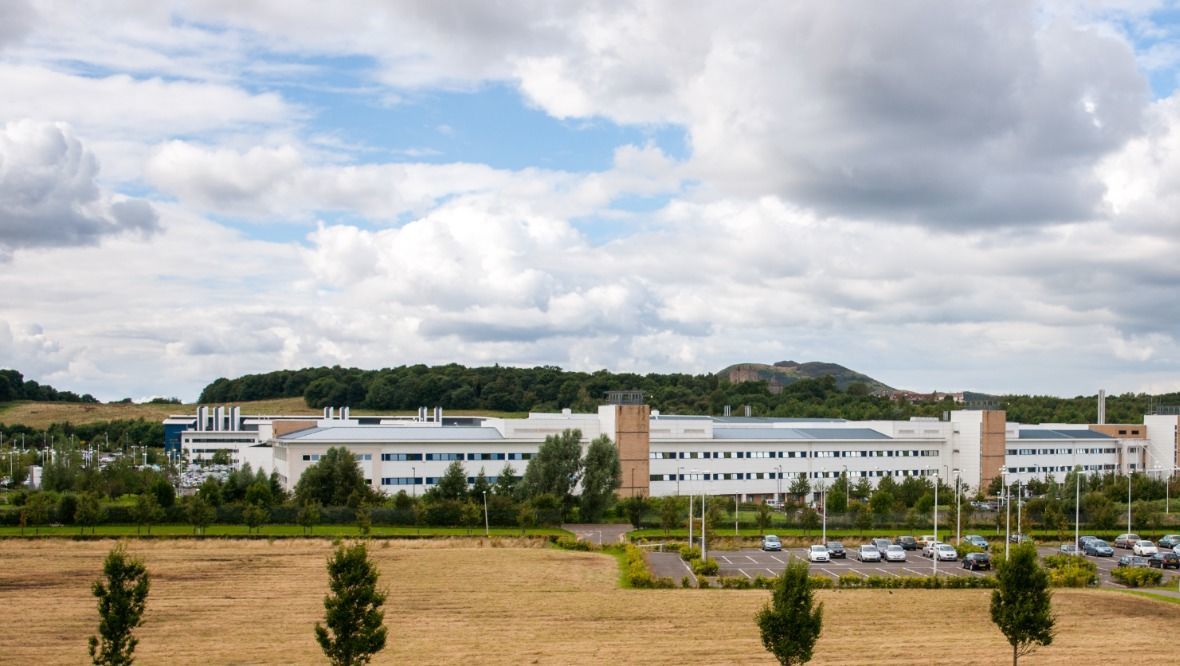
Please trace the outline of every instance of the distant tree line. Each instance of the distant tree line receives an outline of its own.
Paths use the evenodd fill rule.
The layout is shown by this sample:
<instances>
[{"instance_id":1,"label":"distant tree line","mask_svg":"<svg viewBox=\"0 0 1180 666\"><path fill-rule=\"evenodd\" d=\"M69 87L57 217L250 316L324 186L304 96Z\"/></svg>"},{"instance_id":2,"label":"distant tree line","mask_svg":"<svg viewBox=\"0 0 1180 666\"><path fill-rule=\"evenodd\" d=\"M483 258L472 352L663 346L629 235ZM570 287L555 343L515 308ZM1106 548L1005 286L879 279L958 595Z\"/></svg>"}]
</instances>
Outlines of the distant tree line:
<instances>
[{"instance_id":1,"label":"distant tree line","mask_svg":"<svg viewBox=\"0 0 1180 666\"><path fill-rule=\"evenodd\" d=\"M301 396L309 407L342 406L380 410L412 410L422 406L514 412L553 410L569 407L577 411L593 411L608 390L633 389L645 391L648 404L667 413L720 414L727 404L739 415L744 405L750 405L755 415L852 419L907 419L912 416L935 416L961 407L949 397L939 401L918 403L873 394L864 383L852 383L842 391L832 376L798 380L776 394L762 381L733 383L714 374L649 374L566 371L554 366L523 368L495 366L470 368L456 364L437 366L415 365L373 370L333 366L247 375L234 379L220 378L205 387L198 400L203 403L225 403ZM1094 422L1097 417L1096 397L996 396L994 407L1007 410L1008 419L1021 422ZM1107 422L1139 423L1151 404L1180 404L1180 392L1162 395L1126 394L1107 398Z\"/></svg>"},{"instance_id":2,"label":"distant tree line","mask_svg":"<svg viewBox=\"0 0 1180 666\"><path fill-rule=\"evenodd\" d=\"M19 400L26 400L48 402L96 403L100 402L90 394L79 395L70 391L60 391L48 385L42 385L32 380L25 380L22 373L13 369L0 369L0 403Z\"/></svg>"},{"instance_id":3,"label":"distant tree line","mask_svg":"<svg viewBox=\"0 0 1180 666\"><path fill-rule=\"evenodd\" d=\"M159 447L163 446L164 430L162 422L139 418L104 421L82 424L75 424L68 422L55 422L44 428L37 428L22 424L10 424L0 423L4 446L23 444L24 448L39 448L47 444L55 445L72 438L76 445L98 444L105 450L121 450L125 446L137 445Z\"/></svg>"}]
</instances>

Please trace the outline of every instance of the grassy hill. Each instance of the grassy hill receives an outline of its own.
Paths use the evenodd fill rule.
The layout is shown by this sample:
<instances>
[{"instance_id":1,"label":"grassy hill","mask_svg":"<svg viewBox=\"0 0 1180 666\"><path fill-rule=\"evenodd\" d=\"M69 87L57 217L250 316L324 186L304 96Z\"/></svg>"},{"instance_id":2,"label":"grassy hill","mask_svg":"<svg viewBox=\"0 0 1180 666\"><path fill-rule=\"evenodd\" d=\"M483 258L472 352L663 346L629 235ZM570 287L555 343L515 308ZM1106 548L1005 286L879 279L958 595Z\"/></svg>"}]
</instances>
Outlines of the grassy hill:
<instances>
[{"instance_id":1,"label":"grassy hill","mask_svg":"<svg viewBox=\"0 0 1180 666\"><path fill-rule=\"evenodd\" d=\"M748 363L732 365L720 371L718 375L734 383L749 381L767 381L774 390L803 379L814 379L831 375L836 381L837 387L845 391L849 385L857 382L865 384L871 392L878 393L894 391L892 387L861 373L852 370L836 363L782 361L772 364Z\"/></svg>"},{"instance_id":2,"label":"grassy hill","mask_svg":"<svg viewBox=\"0 0 1180 666\"><path fill-rule=\"evenodd\" d=\"M42 429L53 423L69 422L76 425L109 421L142 419L159 422L171 414L194 414L197 404L130 404L124 403L102 404L54 402L16 401L0 404L0 424L21 425ZM228 403L241 407L244 415L268 414L301 415L321 415L323 410L308 408L302 397L293 397L247 402ZM523 413L495 412L483 410L456 410L465 415L500 417L524 417ZM402 411L351 409L353 415L414 415L414 411Z\"/></svg>"}]
</instances>

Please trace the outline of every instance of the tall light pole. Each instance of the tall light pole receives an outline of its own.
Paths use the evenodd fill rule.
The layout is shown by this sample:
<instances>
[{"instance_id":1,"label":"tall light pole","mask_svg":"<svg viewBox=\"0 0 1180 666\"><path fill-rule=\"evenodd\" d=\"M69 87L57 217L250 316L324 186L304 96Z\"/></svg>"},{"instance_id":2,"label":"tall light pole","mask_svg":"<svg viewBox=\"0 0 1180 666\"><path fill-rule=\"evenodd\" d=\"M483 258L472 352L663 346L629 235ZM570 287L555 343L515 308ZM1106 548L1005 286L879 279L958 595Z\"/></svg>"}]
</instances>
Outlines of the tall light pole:
<instances>
[{"instance_id":1,"label":"tall light pole","mask_svg":"<svg viewBox=\"0 0 1180 666\"><path fill-rule=\"evenodd\" d=\"M821 543L826 544L827 543L826 536L826 484L821 487L822 502L821 506L823 514L822 515L822 522Z\"/></svg>"},{"instance_id":2,"label":"tall light pole","mask_svg":"<svg viewBox=\"0 0 1180 666\"><path fill-rule=\"evenodd\" d=\"M680 480L683 473L684 467L677 467L676 493L677 496L680 496Z\"/></svg>"},{"instance_id":3,"label":"tall light pole","mask_svg":"<svg viewBox=\"0 0 1180 666\"><path fill-rule=\"evenodd\" d=\"M482 491L484 508L485 520L485 537L490 537L490 531L488 515L487 494L486 490Z\"/></svg>"},{"instance_id":4,"label":"tall light pole","mask_svg":"<svg viewBox=\"0 0 1180 666\"><path fill-rule=\"evenodd\" d=\"M702 561L707 560L706 531L707 518L706 517L706 494L702 486L701 517L702 522L701 533L701 557ZM702 473L707 475L707 471Z\"/></svg>"},{"instance_id":5,"label":"tall light pole","mask_svg":"<svg viewBox=\"0 0 1180 666\"><path fill-rule=\"evenodd\" d=\"M1132 529L1131 512L1132 495L1131 480L1131 473L1128 469L1127 480L1128 497L1127 506L1127 533L1130 534Z\"/></svg>"},{"instance_id":6,"label":"tall light pole","mask_svg":"<svg viewBox=\"0 0 1180 666\"><path fill-rule=\"evenodd\" d=\"M954 471L956 486L956 545L961 544L961 501L960 478L961 474L959 469L957 467Z\"/></svg>"},{"instance_id":7,"label":"tall light pole","mask_svg":"<svg viewBox=\"0 0 1180 666\"><path fill-rule=\"evenodd\" d=\"M781 502L782 488L782 464L776 466L777 474L776 478L777 482L776 502Z\"/></svg>"},{"instance_id":8,"label":"tall light pole","mask_svg":"<svg viewBox=\"0 0 1180 666\"><path fill-rule=\"evenodd\" d=\"M739 504L739 494L736 492L734 497L735 501L734 526L734 535L736 539L738 537L739 525L739 513L740 509Z\"/></svg>"},{"instance_id":9,"label":"tall light pole","mask_svg":"<svg viewBox=\"0 0 1180 666\"><path fill-rule=\"evenodd\" d=\"M416 489L417 483L416 470L416 466L411 466L412 474L411 482L412 490L412 495L416 500Z\"/></svg>"},{"instance_id":10,"label":"tall light pole","mask_svg":"<svg viewBox=\"0 0 1180 666\"><path fill-rule=\"evenodd\" d=\"M934 541L932 554L933 566L933 575L937 577L937 568L939 556L937 545L938 543L938 496L939 476L936 470L934 473L934 493L933 516L933 521Z\"/></svg>"},{"instance_id":11,"label":"tall light pole","mask_svg":"<svg viewBox=\"0 0 1180 666\"><path fill-rule=\"evenodd\" d=\"M1008 485L1007 480L1007 471L1006 466L1001 466L1000 471L1003 477L1006 516L1005 523L1005 559L1008 559L1010 552L1010 502Z\"/></svg>"},{"instance_id":12,"label":"tall light pole","mask_svg":"<svg viewBox=\"0 0 1180 666\"><path fill-rule=\"evenodd\" d=\"M1023 489L1022 481L1017 480L1018 500L1018 534L1021 538L1023 537L1022 526L1022 511Z\"/></svg>"},{"instance_id":13,"label":"tall light pole","mask_svg":"<svg viewBox=\"0 0 1180 666\"><path fill-rule=\"evenodd\" d=\"M1075 545L1074 555L1080 555L1079 549L1080 541L1079 533L1080 527L1080 488L1081 466L1075 466Z\"/></svg>"}]
</instances>

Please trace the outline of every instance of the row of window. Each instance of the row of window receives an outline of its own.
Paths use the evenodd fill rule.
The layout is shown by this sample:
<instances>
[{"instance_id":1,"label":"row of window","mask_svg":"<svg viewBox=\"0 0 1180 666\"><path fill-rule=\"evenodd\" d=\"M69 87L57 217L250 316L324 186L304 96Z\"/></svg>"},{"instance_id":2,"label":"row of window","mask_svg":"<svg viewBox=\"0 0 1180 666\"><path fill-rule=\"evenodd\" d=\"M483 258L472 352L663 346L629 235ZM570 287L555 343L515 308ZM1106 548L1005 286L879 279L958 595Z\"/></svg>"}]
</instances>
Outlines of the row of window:
<instances>
[{"instance_id":1,"label":"row of window","mask_svg":"<svg viewBox=\"0 0 1180 666\"><path fill-rule=\"evenodd\" d=\"M259 442L256 438L220 438L198 437L192 437L184 439L186 442L191 444L198 443L246 443L250 444Z\"/></svg>"},{"instance_id":2,"label":"row of window","mask_svg":"<svg viewBox=\"0 0 1180 666\"><path fill-rule=\"evenodd\" d=\"M302 460L307 461L316 462L320 460L325 454L302 454ZM354 454L354 458L358 461L372 461L372 454Z\"/></svg>"},{"instance_id":3,"label":"row of window","mask_svg":"<svg viewBox=\"0 0 1180 666\"><path fill-rule=\"evenodd\" d=\"M809 451L704 451L700 452L690 451L652 451L649 455L650 459L744 459L767 458L808 458ZM906 450L883 449L881 450L825 450L811 452L811 457L816 458L924 457L940 457L940 449Z\"/></svg>"},{"instance_id":4,"label":"row of window","mask_svg":"<svg viewBox=\"0 0 1180 666\"><path fill-rule=\"evenodd\" d=\"M711 481L734 480L766 480L793 479L801 476L812 479L834 479L839 478L840 471L819 471L817 472L749 472L715 473L665 474L649 474L649 481ZM862 471L858 474L854 472L849 476L874 477L893 476L897 477L922 476L932 476L936 470L905 469L903 470L878 470Z\"/></svg>"},{"instance_id":5,"label":"row of window","mask_svg":"<svg viewBox=\"0 0 1180 666\"><path fill-rule=\"evenodd\" d=\"M386 486L391 486L408 485L412 486L421 485L436 485L441 477L382 477L381 481L381 485ZM484 477L489 484L495 484L498 480L497 476ZM467 485L474 485L476 481L476 477L467 477Z\"/></svg>"},{"instance_id":6,"label":"row of window","mask_svg":"<svg viewBox=\"0 0 1180 666\"><path fill-rule=\"evenodd\" d=\"M1057 466L1041 466L1011 467L1007 470L1012 473L1040 473L1069 472L1074 471L1075 466L1069 465L1061 465ZM1118 469L1118 465L1114 464L1100 464L1096 465L1081 465L1082 471L1110 471ZM1135 464L1131 464L1131 469L1135 468Z\"/></svg>"},{"instance_id":7,"label":"row of window","mask_svg":"<svg viewBox=\"0 0 1180 666\"><path fill-rule=\"evenodd\" d=\"M531 460L533 453L514 453L393 453L381 453L381 460L386 462L415 461L461 461L466 460L470 461L491 460Z\"/></svg>"},{"instance_id":8,"label":"row of window","mask_svg":"<svg viewBox=\"0 0 1180 666\"><path fill-rule=\"evenodd\" d=\"M1023 449L1007 449L1006 452L1008 456L1027 455L1074 455L1075 449L1071 448L1048 448L1040 449L1027 448ZM1080 448L1076 450L1080 454L1116 454L1117 448Z\"/></svg>"}]
</instances>

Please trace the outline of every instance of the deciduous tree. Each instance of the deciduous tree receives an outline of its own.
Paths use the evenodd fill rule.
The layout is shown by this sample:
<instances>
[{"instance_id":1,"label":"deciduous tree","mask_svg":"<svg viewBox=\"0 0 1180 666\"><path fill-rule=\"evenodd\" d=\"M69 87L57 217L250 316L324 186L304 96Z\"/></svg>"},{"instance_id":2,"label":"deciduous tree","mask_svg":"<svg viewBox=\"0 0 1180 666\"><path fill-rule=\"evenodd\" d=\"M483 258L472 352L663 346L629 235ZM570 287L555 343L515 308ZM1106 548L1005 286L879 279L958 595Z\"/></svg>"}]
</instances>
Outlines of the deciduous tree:
<instances>
[{"instance_id":1,"label":"deciduous tree","mask_svg":"<svg viewBox=\"0 0 1180 666\"><path fill-rule=\"evenodd\" d=\"M599 522L613 500L615 491L621 484L622 471L617 447L607 436L603 435L593 440L589 445L582 464L583 470L580 503L580 517L583 522Z\"/></svg>"}]
</instances>

